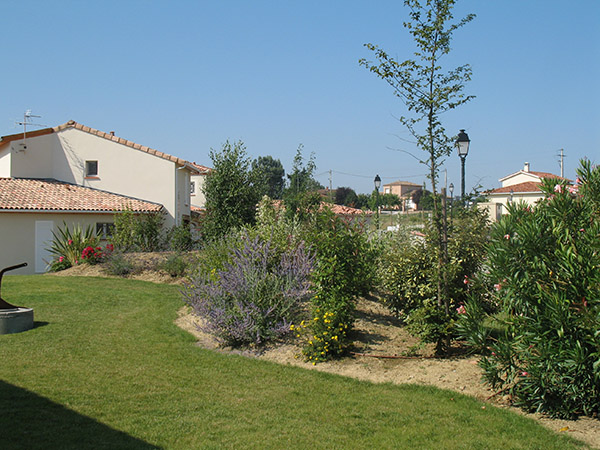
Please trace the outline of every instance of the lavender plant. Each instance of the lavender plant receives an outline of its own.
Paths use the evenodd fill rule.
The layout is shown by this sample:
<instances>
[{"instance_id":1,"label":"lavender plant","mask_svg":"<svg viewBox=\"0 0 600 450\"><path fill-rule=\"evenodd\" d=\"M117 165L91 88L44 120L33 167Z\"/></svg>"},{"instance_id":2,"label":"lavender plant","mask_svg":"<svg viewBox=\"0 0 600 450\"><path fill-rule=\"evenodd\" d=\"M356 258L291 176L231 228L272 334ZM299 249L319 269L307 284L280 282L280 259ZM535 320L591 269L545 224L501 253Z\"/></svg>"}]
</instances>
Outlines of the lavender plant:
<instances>
[{"instance_id":1,"label":"lavender plant","mask_svg":"<svg viewBox=\"0 0 600 450\"><path fill-rule=\"evenodd\" d=\"M210 272L199 270L196 276L184 293L185 300L193 309L195 314L205 319L204 330L216 336L223 344L232 346L257 345L273 339L279 338L291 332L289 324L300 318L303 304L311 296L309 279L314 259L305 249L303 245L285 251L279 257L274 257L274 250L269 242L256 237L251 239L245 233L242 237L243 245L230 248L230 257L220 270L214 269Z\"/></svg>"}]
</instances>

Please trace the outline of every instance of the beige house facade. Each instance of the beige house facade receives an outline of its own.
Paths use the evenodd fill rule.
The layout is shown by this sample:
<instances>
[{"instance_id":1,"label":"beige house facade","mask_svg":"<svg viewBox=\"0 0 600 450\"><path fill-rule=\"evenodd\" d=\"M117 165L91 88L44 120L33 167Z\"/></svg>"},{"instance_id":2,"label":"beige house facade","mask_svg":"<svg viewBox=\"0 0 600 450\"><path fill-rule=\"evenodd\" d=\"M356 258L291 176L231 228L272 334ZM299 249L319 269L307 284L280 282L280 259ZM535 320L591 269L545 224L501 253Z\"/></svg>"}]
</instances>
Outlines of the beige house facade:
<instances>
[{"instance_id":1,"label":"beige house facade","mask_svg":"<svg viewBox=\"0 0 600 450\"><path fill-rule=\"evenodd\" d=\"M139 213L160 211L164 213L166 229L190 221L192 215L191 190L193 176L200 176L197 166L187 161L132 142L109 133L99 131L72 121L57 127L2 137L0 141L0 248L0 268L28 261L29 267L20 270L24 273L43 273L40 252L44 241L64 222L71 226L75 224L92 225L100 232L99 224L112 223L115 212L127 208Z\"/></svg>"},{"instance_id":2,"label":"beige house facade","mask_svg":"<svg viewBox=\"0 0 600 450\"><path fill-rule=\"evenodd\" d=\"M396 195L400 198L402 211L413 211L417 209L417 204L414 203L412 199L412 194L416 191L423 189L423 185L405 181L397 181L383 185L383 194L392 194Z\"/></svg>"}]
</instances>

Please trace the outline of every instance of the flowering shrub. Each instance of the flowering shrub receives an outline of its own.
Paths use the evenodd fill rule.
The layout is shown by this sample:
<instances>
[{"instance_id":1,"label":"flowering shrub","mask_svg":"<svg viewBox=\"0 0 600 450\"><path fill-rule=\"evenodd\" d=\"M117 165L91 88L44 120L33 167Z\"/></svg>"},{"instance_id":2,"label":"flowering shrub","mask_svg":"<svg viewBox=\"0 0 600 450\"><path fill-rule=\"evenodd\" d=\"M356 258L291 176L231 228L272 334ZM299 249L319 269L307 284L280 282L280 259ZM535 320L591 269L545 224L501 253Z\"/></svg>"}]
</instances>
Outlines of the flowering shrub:
<instances>
[{"instance_id":1,"label":"flowering shrub","mask_svg":"<svg viewBox=\"0 0 600 450\"><path fill-rule=\"evenodd\" d=\"M490 275L496 286L491 292L496 296L503 310L501 315L506 331L487 343L489 353L481 359L485 378L492 386L513 395L517 404L531 411L544 412L557 417L572 417L582 414L591 415L600 413L600 169L591 167L590 162L582 161L577 184L571 187L562 181L544 180L542 188L547 197L532 208L522 204L509 206L509 212L493 229L489 251ZM485 337L476 323L476 315L480 322L485 316L477 312L478 303L472 301L465 305L466 328L471 330L471 340L481 346Z\"/></svg>"},{"instance_id":2,"label":"flowering shrub","mask_svg":"<svg viewBox=\"0 0 600 450\"><path fill-rule=\"evenodd\" d=\"M89 226L84 230L80 225L75 225L71 231L64 221L63 226L58 228L57 232L52 231L53 237L52 242L48 251L53 255L53 259L49 264L50 270L54 271L66 269L81 262L84 249L88 247L96 248L98 242L98 238L94 236L93 229Z\"/></svg>"},{"instance_id":3,"label":"flowering shrub","mask_svg":"<svg viewBox=\"0 0 600 450\"><path fill-rule=\"evenodd\" d=\"M281 337L291 332L289 325L300 317L303 303L310 297L309 275L312 268L313 259L303 246L284 252L279 259L273 258L271 245L257 237L252 239L242 234L241 248L234 246L229 251L229 261L224 262L221 268L209 271L199 270L194 279L184 293L186 302L192 307L195 313L206 320L205 329L218 338L225 344L233 346L263 343L268 340Z\"/></svg>"},{"instance_id":4,"label":"flowering shrub","mask_svg":"<svg viewBox=\"0 0 600 450\"><path fill-rule=\"evenodd\" d=\"M305 234L309 247L315 251L315 267L312 274L313 287L315 294L312 300L313 306L311 328L312 335L308 340L303 352L308 359L314 362L322 361L341 354L351 344L348 335L352 327L355 298L359 295L368 293L373 286L375 277L373 272L375 253L360 222L350 222L334 215L329 210L314 214Z\"/></svg>"},{"instance_id":5,"label":"flowering shrub","mask_svg":"<svg viewBox=\"0 0 600 450\"><path fill-rule=\"evenodd\" d=\"M91 246L87 246L82 252L81 257L81 261L92 265L97 264L104 261L108 255L112 252L114 248L112 244L107 244L104 251L100 245L95 247Z\"/></svg>"},{"instance_id":6,"label":"flowering shrub","mask_svg":"<svg viewBox=\"0 0 600 450\"><path fill-rule=\"evenodd\" d=\"M349 326L347 318L340 317L334 312L316 308L313 314L313 318L308 325L304 321L298 326L291 325L291 329L297 332L297 337L303 332L308 336L306 345L303 350L303 354L307 360L315 364L343 354L347 346L347 342Z\"/></svg>"}]
</instances>

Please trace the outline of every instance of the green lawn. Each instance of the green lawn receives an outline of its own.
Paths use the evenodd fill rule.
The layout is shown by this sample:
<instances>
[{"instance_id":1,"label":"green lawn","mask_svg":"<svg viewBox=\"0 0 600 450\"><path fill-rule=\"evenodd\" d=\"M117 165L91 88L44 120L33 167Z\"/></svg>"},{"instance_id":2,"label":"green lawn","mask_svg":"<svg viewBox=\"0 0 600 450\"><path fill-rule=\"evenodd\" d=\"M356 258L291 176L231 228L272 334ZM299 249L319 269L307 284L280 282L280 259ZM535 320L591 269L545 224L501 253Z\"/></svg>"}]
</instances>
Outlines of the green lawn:
<instances>
[{"instance_id":1,"label":"green lawn","mask_svg":"<svg viewBox=\"0 0 600 450\"><path fill-rule=\"evenodd\" d=\"M378 385L323 373L203 350L195 345L193 337L172 324L181 302L177 287L125 280L42 276L6 276L3 283L2 297L12 303L35 308L36 328L24 333L0 336L0 448L183 448L327 448L560 449L581 448L566 436L554 434L529 419L478 402L468 397L428 387Z\"/></svg>"}]
</instances>

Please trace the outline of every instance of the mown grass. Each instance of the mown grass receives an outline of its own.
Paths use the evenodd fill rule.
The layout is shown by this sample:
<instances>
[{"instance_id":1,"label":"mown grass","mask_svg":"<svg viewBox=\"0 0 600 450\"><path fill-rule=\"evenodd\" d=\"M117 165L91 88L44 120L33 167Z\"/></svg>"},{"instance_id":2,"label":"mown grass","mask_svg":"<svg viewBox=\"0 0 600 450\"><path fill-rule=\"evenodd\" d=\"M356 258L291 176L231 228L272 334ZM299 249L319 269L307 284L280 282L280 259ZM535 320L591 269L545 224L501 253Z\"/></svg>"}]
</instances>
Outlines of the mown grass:
<instances>
[{"instance_id":1,"label":"mown grass","mask_svg":"<svg viewBox=\"0 0 600 450\"><path fill-rule=\"evenodd\" d=\"M35 308L36 328L25 333L0 336L0 448L17 448L294 448L561 449L582 448L567 437L548 431L530 419L477 402L472 398L428 387L369 383L332 375L204 350L194 345L194 338L173 324L181 300L177 287L126 280L41 276L9 276L4 278L2 297L13 303Z\"/></svg>"}]
</instances>

